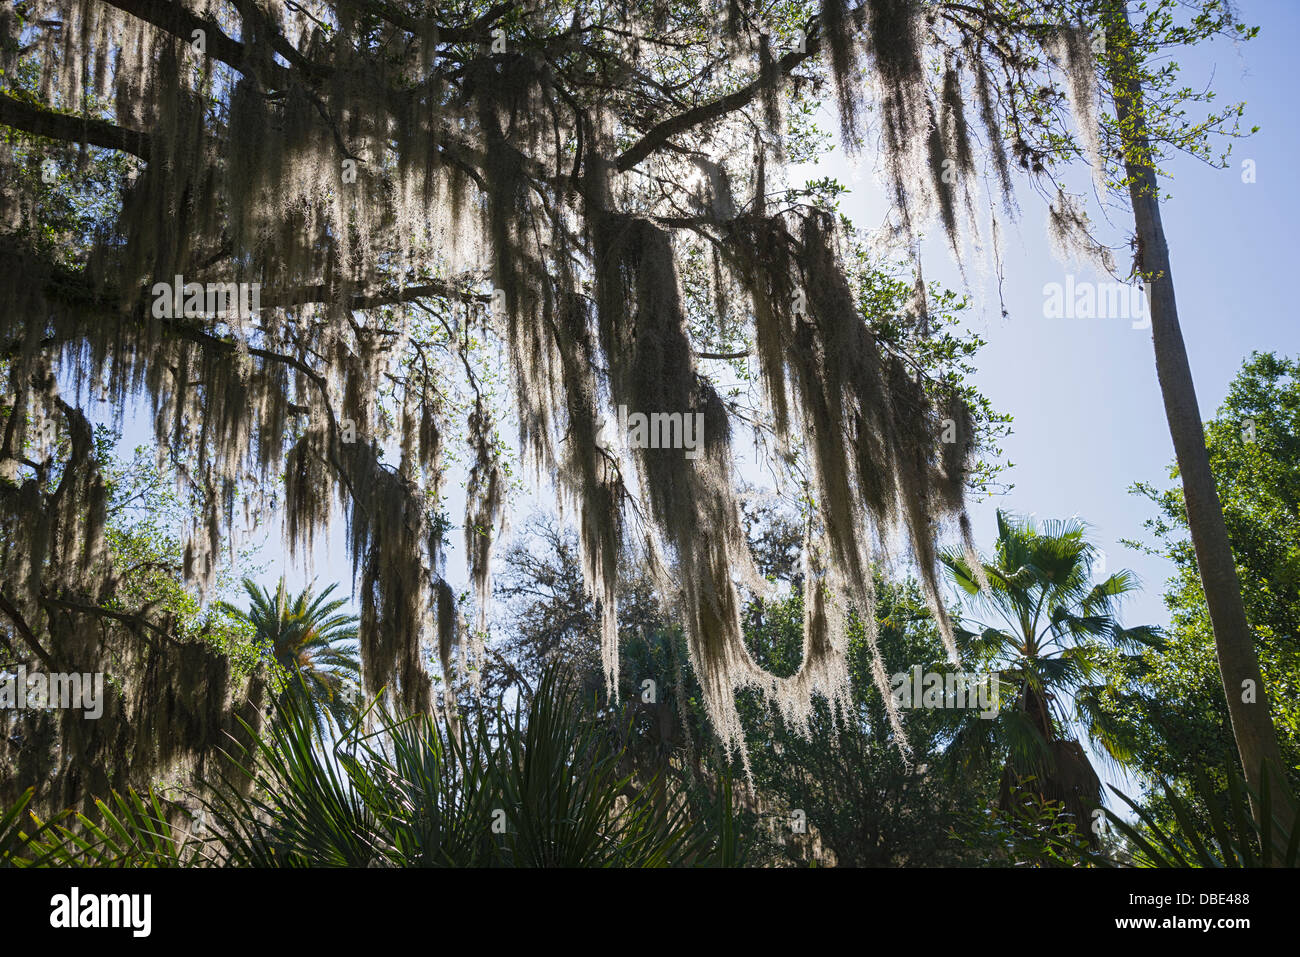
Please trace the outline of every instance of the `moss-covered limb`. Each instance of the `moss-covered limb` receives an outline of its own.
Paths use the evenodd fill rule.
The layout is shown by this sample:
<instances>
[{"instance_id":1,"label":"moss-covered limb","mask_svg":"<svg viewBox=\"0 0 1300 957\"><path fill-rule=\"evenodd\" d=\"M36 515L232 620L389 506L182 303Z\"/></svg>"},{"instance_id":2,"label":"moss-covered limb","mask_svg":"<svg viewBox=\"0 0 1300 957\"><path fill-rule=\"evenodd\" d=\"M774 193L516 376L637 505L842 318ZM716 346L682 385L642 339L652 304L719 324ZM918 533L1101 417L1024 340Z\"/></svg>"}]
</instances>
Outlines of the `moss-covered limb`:
<instances>
[{"instance_id":1,"label":"moss-covered limb","mask_svg":"<svg viewBox=\"0 0 1300 957\"><path fill-rule=\"evenodd\" d=\"M25 714L13 730L22 744L15 762L0 774L0 795L17 786L37 785L39 808L76 806L114 787L149 783L154 775L186 769L215 757L243 693L239 682L232 682L226 657L192 635L182 639L183 625L171 608L155 608L152 600L136 611L123 608L120 594L109 595L109 605L89 597L113 576L118 547L105 542L106 494L88 424L80 410L56 396L41 410L60 409L69 425L57 444L61 459L53 473L25 481L16 491L0 485L3 508L0 559L8 584L0 599L0 610L49 673L106 674L108 679L97 693L96 720L86 722L78 708ZM23 591L9 594L10 583Z\"/></svg>"},{"instance_id":2,"label":"moss-covered limb","mask_svg":"<svg viewBox=\"0 0 1300 957\"><path fill-rule=\"evenodd\" d=\"M0 591L0 608L10 620L18 634L47 669L51 672L55 672L59 670L53 658L32 630L23 613Z\"/></svg>"},{"instance_id":3,"label":"moss-covered limb","mask_svg":"<svg viewBox=\"0 0 1300 957\"><path fill-rule=\"evenodd\" d=\"M450 300L479 305L491 303L491 295L472 291L448 281L424 279L413 284L353 292L349 300L350 309L361 311L427 299ZM90 275L53 264L41 264L41 271L45 273L44 291L52 300L113 312L129 301L122 291L95 281ZM260 305L271 308L287 308L335 302L337 290L320 283L260 292ZM165 324L179 331L198 331L200 325L182 318L163 319ZM22 252L10 245L0 253L16 260L24 258ZM229 256L228 247L213 254L217 262ZM201 274L191 277L201 284L212 274ZM16 341L5 353L12 356L21 345ZM227 344L234 349L234 339L227 339ZM45 346L53 345L53 340L45 340ZM140 320L145 320L141 309Z\"/></svg>"},{"instance_id":4,"label":"moss-covered limb","mask_svg":"<svg viewBox=\"0 0 1300 957\"><path fill-rule=\"evenodd\" d=\"M127 152L147 161L151 152L151 139L148 134L116 125L100 119L59 112L0 92L0 124L38 136L75 143L82 143Z\"/></svg>"},{"instance_id":5,"label":"moss-covered limb","mask_svg":"<svg viewBox=\"0 0 1300 957\"><path fill-rule=\"evenodd\" d=\"M691 108L662 121L649 130L634 144L614 159L613 166L620 171L630 170L669 142L672 137L713 121L742 109L764 94L777 78L787 76L800 64L819 54L822 42L820 34L816 31L817 17L809 23L804 49L790 51L775 61L775 69L745 85L733 92L704 104Z\"/></svg>"},{"instance_id":6,"label":"moss-covered limb","mask_svg":"<svg viewBox=\"0 0 1300 957\"><path fill-rule=\"evenodd\" d=\"M68 611L90 616L107 618L128 626L136 635L156 648L158 640L177 644L181 644L172 633L149 620L144 614L132 613L66 598L47 595L41 595L38 599L41 606L48 610ZM151 632L156 639L144 638L143 631Z\"/></svg>"},{"instance_id":7,"label":"moss-covered limb","mask_svg":"<svg viewBox=\"0 0 1300 957\"><path fill-rule=\"evenodd\" d=\"M246 45L233 39L221 30L216 23L189 10L184 3L167 0L101 0L106 3L149 24L153 27L186 43L190 42L196 30L204 32L208 55L237 70L243 71L251 69ZM274 63L258 63L258 68L266 73L268 79L274 79L276 87L283 88L289 84L291 71Z\"/></svg>"}]
</instances>

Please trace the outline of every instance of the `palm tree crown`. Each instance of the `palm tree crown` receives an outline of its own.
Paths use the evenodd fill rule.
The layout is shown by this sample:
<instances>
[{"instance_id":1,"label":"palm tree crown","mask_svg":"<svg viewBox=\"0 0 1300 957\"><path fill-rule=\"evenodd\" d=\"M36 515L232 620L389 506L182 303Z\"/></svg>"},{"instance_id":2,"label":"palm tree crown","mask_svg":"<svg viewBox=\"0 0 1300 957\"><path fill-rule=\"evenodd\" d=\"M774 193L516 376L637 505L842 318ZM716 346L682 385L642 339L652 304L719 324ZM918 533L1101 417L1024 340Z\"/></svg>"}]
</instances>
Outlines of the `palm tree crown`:
<instances>
[{"instance_id":1,"label":"palm tree crown","mask_svg":"<svg viewBox=\"0 0 1300 957\"><path fill-rule=\"evenodd\" d=\"M1016 519L998 511L998 540L992 560L981 560L982 575L961 555L951 552L941 557L956 584L971 597L972 611L990 620L965 619L979 630L958 629L958 638L981 664L1000 673L1002 685L1015 689L1014 700L993 722L971 722L968 732L985 738L983 752L998 744L1007 752L1001 804L1007 810L1030 781L1039 799L1061 802L1080 830L1088 834L1087 817L1101 802L1101 783L1076 737L1085 734L1102 745L1113 759L1125 761L1128 753L1108 729L1104 714L1094 705L1104 685L1103 670L1109 658L1131 654L1160 641L1158 630L1150 626L1122 627L1117 616L1120 598L1138 588L1137 576L1126 568L1094 582L1099 552L1085 537L1086 524L1076 519L1046 521L1039 526L1031 519ZM1074 710L1067 710L1062 699L1073 699Z\"/></svg>"},{"instance_id":2,"label":"palm tree crown","mask_svg":"<svg viewBox=\"0 0 1300 957\"><path fill-rule=\"evenodd\" d=\"M226 612L252 625L262 651L287 673L288 679L281 695L300 697L317 730L323 732L325 715L329 714L341 728L355 720L360 679L360 663L357 646L357 616L338 613L346 599L329 599L336 586L332 584L317 595L311 585L295 596L290 596L282 577L274 593L247 579L242 582L251 602L248 612L223 602L221 606Z\"/></svg>"}]
</instances>

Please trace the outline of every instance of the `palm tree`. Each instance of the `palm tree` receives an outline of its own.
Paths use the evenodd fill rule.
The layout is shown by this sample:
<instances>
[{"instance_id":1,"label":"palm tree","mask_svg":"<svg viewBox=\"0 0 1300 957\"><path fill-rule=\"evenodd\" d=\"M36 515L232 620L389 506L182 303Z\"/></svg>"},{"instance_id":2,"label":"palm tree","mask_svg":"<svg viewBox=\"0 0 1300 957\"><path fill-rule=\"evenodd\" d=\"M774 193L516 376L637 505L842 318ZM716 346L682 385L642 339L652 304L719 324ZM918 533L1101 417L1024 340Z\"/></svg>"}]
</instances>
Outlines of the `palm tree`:
<instances>
[{"instance_id":1,"label":"palm tree","mask_svg":"<svg viewBox=\"0 0 1300 957\"><path fill-rule=\"evenodd\" d=\"M1110 757L1120 761L1126 756L1105 727L1105 714L1082 705L1096 696L1095 684L1109 655L1138 652L1145 645L1159 645L1159 631L1147 625L1124 629L1115 615L1120 597L1138 588L1135 574L1123 569L1094 584L1096 548L1084 538L1085 524L1075 519L1044 522L1039 529L1031 519L1012 519L999 510L996 552L992 561L981 560L984 581L961 554L947 553L942 558L954 581L970 596L976 609L996 619L992 624L965 619L980 630L957 629L959 639L982 665L998 672L1000 689L1015 688L1014 704L1000 708L993 721L972 719L963 730L964 746L980 745L975 753L1006 752L999 806L1006 812L1033 800L1059 802L1080 832L1095 838L1089 825L1091 812L1102 805L1101 782L1078 740L1083 735L1101 743ZM1076 705L1072 712L1063 704L1070 697Z\"/></svg>"},{"instance_id":2,"label":"palm tree","mask_svg":"<svg viewBox=\"0 0 1300 957\"><path fill-rule=\"evenodd\" d=\"M252 602L248 613L225 602L219 603L224 611L254 626L257 643L265 654L286 671L288 678L280 697L298 697L317 731L323 734L325 717L328 713L340 727L346 727L356 719L360 680L357 616L337 613L346 600L328 598L337 586L333 584L316 596L311 585L291 599L282 577L273 594L247 578L242 582Z\"/></svg>"}]
</instances>

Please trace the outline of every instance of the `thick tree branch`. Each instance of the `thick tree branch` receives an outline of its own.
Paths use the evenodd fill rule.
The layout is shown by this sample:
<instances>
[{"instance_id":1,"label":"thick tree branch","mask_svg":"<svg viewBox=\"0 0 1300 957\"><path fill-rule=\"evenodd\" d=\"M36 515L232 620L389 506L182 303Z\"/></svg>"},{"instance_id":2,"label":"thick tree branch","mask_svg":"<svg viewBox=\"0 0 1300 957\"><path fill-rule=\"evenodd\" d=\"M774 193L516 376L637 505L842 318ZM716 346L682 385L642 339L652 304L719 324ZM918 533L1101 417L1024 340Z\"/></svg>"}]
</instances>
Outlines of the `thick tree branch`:
<instances>
[{"instance_id":1,"label":"thick tree branch","mask_svg":"<svg viewBox=\"0 0 1300 957\"><path fill-rule=\"evenodd\" d=\"M414 301L432 297L484 302L490 301L490 295L465 293L447 282L430 281L417 285L407 286L401 289L390 289L368 294L359 294L352 296L350 308L359 310ZM260 301L263 307L283 307L328 302L331 298L330 289L323 285L312 285L262 296Z\"/></svg>"},{"instance_id":2,"label":"thick tree branch","mask_svg":"<svg viewBox=\"0 0 1300 957\"><path fill-rule=\"evenodd\" d=\"M149 134L124 128L102 120L58 112L0 93L0 124L35 135L66 141L82 143L127 152L147 161L150 157L152 144Z\"/></svg>"},{"instance_id":3,"label":"thick tree branch","mask_svg":"<svg viewBox=\"0 0 1300 957\"><path fill-rule=\"evenodd\" d=\"M122 612L95 605L58 598L41 594L37 599L44 608L108 618L138 629L146 629L153 632L169 643L179 645L184 644L167 631L147 619L142 615ZM136 634L147 644L152 643L137 629Z\"/></svg>"},{"instance_id":4,"label":"thick tree branch","mask_svg":"<svg viewBox=\"0 0 1300 957\"><path fill-rule=\"evenodd\" d=\"M21 612L14 606L4 594L0 591L0 609L12 622L18 634L36 654L49 672L56 672L60 670L50 655L43 647L32 631Z\"/></svg>"},{"instance_id":5,"label":"thick tree branch","mask_svg":"<svg viewBox=\"0 0 1300 957\"><path fill-rule=\"evenodd\" d=\"M498 3L490 7L476 19L464 27L448 27L435 24L410 15L381 0L356 0L356 5L367 12L417 36L424 34L431 28L435 31L435 42L446 43L479 42L488 39L486 27L511 9L513 3Z\"/></svg>"},{"instance_id":6,"label":"thick tree branch","mask_svg":"<svg viewBox=\"0 0 1300 957\"><path fill-rule=\"evenodd\" d=\"M671 137L740 109L755 99L763 89L762 78L757 78L745 86L727 95L676 115L654 126L636 143L618 157L613 165L620 173L631 169L667 142ZM813 34L815 19L810 24L803 51L795 50L787 53L777 61L777 72L784 77L801 63L817 54L820 48L820 35Z\"/></svg>"},{"instance_id":7,"label":"thick tree branch","mask_svg":"<svg viewBox=\"0 0 1300 957\"><path fill-rule=\"evenodd\" d=\"M251 72L246 46L228 36L213 22L193 13L177 0L102 0L105 2L189 43L195 30L203 30L207 55L244 73ZM290 70L272 62L269 68L277 86L287 86Z\"/></svg>"},{"instance_id":8,"label":"thick tree branch","mask_svg":"<svg viewBox=\"0 0 1300 957\"><path fill-rule=\"evenodd\" d=\"M74 270L52 265L46 265L44 291L49 298L68 304L111 310L120 308L121 294L110 287L96 288L89 278ZM490 302L488 294L467 292L446 281L429 279L403 288L391 287L372 292L358 293L352 297L350 308L359 310L416 301L430 297L452 299L468 302ZM261 307L282 308L333 301L333 293L328 285L316 284L275 292L263 293L260 297ZM0 256L0 266L11 260L14 268L31 271L31 264L20 255ZM179 326L179 320L165 320L165 324ZM194 280L201 283L205 277L199 276Z\"/></svg>"}]
</instances>

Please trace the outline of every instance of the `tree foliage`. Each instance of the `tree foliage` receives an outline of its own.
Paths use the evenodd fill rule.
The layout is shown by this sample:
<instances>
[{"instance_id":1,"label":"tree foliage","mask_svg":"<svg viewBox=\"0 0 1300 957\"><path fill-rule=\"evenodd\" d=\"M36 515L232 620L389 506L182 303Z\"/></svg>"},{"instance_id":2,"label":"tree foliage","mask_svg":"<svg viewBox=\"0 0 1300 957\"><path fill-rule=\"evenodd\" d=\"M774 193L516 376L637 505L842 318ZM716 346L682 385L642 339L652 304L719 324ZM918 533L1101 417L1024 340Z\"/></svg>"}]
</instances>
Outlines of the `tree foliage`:
<instances>
[{"instance_id":1,"label":"tree foliage","mask_svg":"<svg viewBox=\"0 0 1300 957\"><path fill-rule=\"evenodd\" d=\"M971 611L961 632L971 660L991 669L1008 700L991 723L971 718L957 739L958 751L974 764L986 759L990 752L1007 754L999 800L1003 811L1014 811L1031 795L1035 808L1049 802L1058 805L1079 833L1091 834L1092 813L1102 806L1101 781L1076 736L1087 735L1119 762L1131 760L1098 701L1108 690L1114 665L1160 643L1159 631L1149 626L1123 627L1118 614L1121 598L1138 587L1132 571L1118 570L1099 581L1093 580L1098 550L1086 538L1084 525L1076 520L1042 522L1012 517L998 511L998 536L993 557L975 569L962 554L943 556L954 582L970 596ZM989 737L1001 746L992 749Z\"/></svg>"},{"instance_id":2,"label":"tree foliage","mask_svg":"<svg viewBox=\"0 0 1300 957\"><path fill-rule=\"evenodd\" d=\"M219 605L220 610L252 628L254 643L262 655L279 667L282 686L279 696L300 698L300 711L310 717L317 732L324 734L327 713L339 727L347 728L359 718L360 664L355 647L357 616L338 613L347 599L329 597L337 586L332 584L316 595L312 585L291 598L281 578L274 593L245 578L243 584L251 603L248 612L225 602Z\"/></svg>"},{"instance_id":3,"label":"tree foliage","mask_svg":"<svg viewBox=\"0 0 1300 957\"><path fill-rule=\"evenodd\" d=\"M1300 619L1300 538L1300 487L1296 486L1300 467L1300 368L1295 360L1269 353L1256 353L1244 363L1215 417L1206 426L1207 445L1243 587L1243 595L1262 671L1274 692L1269 699L1292 789L1300 786L1293 770L1300 765L1300 721L1295 684L1299 666L1295 637ZM1166 585L1165 600L1171 614L1171 626L1163 646L1145 651L1139 660L1121 671L1103 702L1116 727L1123 728L1141 768L1149 777L1170 780L1198 816L1207 813L1198 793L1187 786L1199 768L1209 783L1199 793L1226 794L1226 776L1236 764L1231 727L1221 690L1210 622L1191 544L1180 487L1165 489L1140 482L1133 489L1156 505L1157 515L1146 523L1153 543L1130 542L1172 560L1176 572ZM1166 815L1171 811L1157 792L1151 796ZM1206 755L1217 756L1206 768Z\"/></svg>"},{"instance_id":4,"label":"tree foliage","mask_svg":"<svg viewBox=\"0 0 1300 957\"><path fill-rule=\"evenodd\" d=\"M282 504L291 549L309 550L337 504L344 511L358 592L364 685L420 712L436 706L420 642L435 641L448 688L456 645L466 677L482 672L494 542L503 530L510 474L495 396L504 391L525 464L548 478L577 521L585 586L598 602L605 681L618 687L618 567L627 548L644 549L656 585L679 617L711 725L729 749L745 751L736 690L758 690L795 726L807 725L815 697L850 707L848 607L857 607L895 746L909 748L876 643L872 565L899 531L951 661L959 652L938 587L937 538L946 523L972 546L963 506L971 471L997 427L958 383L925 367L940 322L918 259L921 230L936 220L955 251L979 237L980 173L1007 207L1012 163L1049 184L1056 235L1094 250L1080 205L1050 177L1054 165L1083 155L1101 175L1111 155L1090 32L1097 5L1026 0L731 2L720 34L713 11L661 0L511 4L346 0L274 4L255 0L22 0L1 17L0 342L9 362L0 462L6 613L29 644L51 645L91 669L105 651L77 642L108 610L89 601L102 537L102 478L75 383L100 382L114 407L140 402L152 414L158 443L186 465L199 496L185 543L185 575L209 587L240 496L262 509ZM762 435L782 490L805 503L807 597L799 671L778 678L757 661L743 638L744 584L760 584L740 516L734 433ZM808 107L833 86L845 148L860 148L868 71L896 248L913 259L911 303L886 308L859 270L850 229L814 191L785 182L784 163L812 152ZM466 628L446 574L445 465L456 454L468 470L463 528L477 615ZM703 454L605 441L602 424L621 407L646 415L703 417ZM219 663L174 662L163 671L177 700L207 701L196 747L230 721ZM1142 42L1191 42L1236 22L1209 1L1190 29L1151 19ZM21 450L46 422L67 438L58 488L41 485L54 460L28 460ZM1151 123L1158 140L1185 146L1226 128L1228 111L1192 127ZM255 315L213 310L212 299L244 284L261 293ZM724 382L740 360L751 370L755 416L729 395Z\"/></svg>"}]
</instances>

